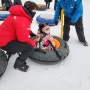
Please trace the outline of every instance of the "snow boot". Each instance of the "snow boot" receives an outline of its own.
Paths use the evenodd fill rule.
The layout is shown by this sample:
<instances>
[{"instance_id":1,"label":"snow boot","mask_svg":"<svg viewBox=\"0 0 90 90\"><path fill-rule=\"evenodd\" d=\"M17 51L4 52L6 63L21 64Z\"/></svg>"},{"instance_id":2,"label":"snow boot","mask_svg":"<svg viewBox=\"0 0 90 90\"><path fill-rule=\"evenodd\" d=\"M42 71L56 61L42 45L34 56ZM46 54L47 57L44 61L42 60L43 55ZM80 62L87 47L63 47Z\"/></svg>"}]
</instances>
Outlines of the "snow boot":
<instances>
[{"instance_id":1,"label":"snow boot","mask_svg":"<svg viewBox=\"0 0 90 90\"><path fill-rule=\"evenodd\" d=\"M88 43L86 41L82 42L84 41L79 41L83 44L81 45L88 46Z\"/></svg>"},{"instance_id":2,"label":"snow boot","mask_svg":"<svg viewBox=\"0 0 90 90\"><path fill-rule=\"evenodd\" d=\"M18 57L15 62L14 67L16 69L18 69L24 72L28 72L27 71L29 67L26 63L25 60L21 59L19 58L21 57Z\"/></svg>"}]
</instances>

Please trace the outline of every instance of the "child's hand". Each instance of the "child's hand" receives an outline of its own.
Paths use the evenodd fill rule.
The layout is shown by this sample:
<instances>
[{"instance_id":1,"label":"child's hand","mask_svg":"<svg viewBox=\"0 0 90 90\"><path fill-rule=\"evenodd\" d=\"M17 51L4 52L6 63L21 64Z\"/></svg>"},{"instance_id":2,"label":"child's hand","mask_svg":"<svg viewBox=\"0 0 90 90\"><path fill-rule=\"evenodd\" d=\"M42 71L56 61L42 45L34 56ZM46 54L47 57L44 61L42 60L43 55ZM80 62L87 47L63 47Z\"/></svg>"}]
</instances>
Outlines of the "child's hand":
<instances>
[{"instance_id":1,"label":"child's hand","mask_svg":"<svg viewBox=\"0 0 90 90\"><path fill-rule=\"evenodd\" d=\"M40 39L40 35L37 35L36 38L38 42Z\"/></svg>"},{"instance_id":2,"label":"child's hand","mask_svg":"<svg viewBox=\"0 0 90 90\"><path fill-rule=\"evenodd\" d=\"M45 41L50 40L51 36L52 35L47 35L42 39Z\"/></svg>"},{"instance_id":3,"label":"child's hand","mask_svg":"<svg viewBox=\"0 0 90 90\"><path fill-rule=\"evenodd\" d=\"M50 40L52 43L53 39L53 38L50 34L48 40Z\"/></svg>"},{"instance_id":4,"label":"child's hand","mask_svg":"<svg viewBox=\"0 0 90 90\"><path fill-rule=\"evenodd\" d=\"M37 41L39 41L41 36L40 31L38 31L37 34L36 39L37 37Z\"/></svg>"}]
</instances>

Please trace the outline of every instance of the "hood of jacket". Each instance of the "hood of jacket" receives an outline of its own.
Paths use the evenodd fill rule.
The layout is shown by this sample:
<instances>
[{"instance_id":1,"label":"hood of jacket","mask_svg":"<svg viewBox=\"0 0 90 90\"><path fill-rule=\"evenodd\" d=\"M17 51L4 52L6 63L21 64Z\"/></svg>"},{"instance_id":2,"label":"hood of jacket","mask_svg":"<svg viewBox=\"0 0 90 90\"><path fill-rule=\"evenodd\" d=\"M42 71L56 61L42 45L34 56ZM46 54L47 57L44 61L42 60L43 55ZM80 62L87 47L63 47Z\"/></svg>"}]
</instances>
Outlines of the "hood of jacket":
<instances>
[{"instance_id":1,"label":"hood of jacket","mask_svg":"<svg viewBox=\"0 0 90 90\"><path fill-rule=\"evenodd\" d=\"M23 7L24 6L19 5L15 5L15 6L10 7L9 11L11 15L16 16L21 16L26 17L31 20L33 19L25 12L25 11Z\"/></svg>"}]
</instances>

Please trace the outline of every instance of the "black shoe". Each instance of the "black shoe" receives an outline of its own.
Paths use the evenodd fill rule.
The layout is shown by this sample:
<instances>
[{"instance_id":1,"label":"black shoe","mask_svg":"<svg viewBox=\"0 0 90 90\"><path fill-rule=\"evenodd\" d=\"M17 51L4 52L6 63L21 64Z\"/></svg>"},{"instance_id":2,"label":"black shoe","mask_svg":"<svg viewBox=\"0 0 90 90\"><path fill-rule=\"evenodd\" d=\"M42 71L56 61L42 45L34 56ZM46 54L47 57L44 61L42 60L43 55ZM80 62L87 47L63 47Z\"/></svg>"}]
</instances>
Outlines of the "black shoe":
<instances>
[{"instance_id":1,"label":"black shoe","mask_svg":"<svg viewBox=\"0 0 90 90\"><path fill-rule=\"evenodd\" d=\"M24 63L27 67L28 69L29 67L25 61Z\"/></svg>"},{"instance_id":2,"label":"black shoe","mask_svg":"<svg viewBox=\"0 0 90 90\"><path fill-rule=\"evenodd\" d=\"M14 64L14 68L17 69L18 69L24 72L28 72L27 71L29 67L28 65L24 64L20 65Z\"/></svg>"},{"instance_id":3,"label":"black shoe","mask_svg":"<svg viewBox=\"0 0 90 90\"><path fill-rule=\"evenodd\" d=\"M82 44L82 45L87 46L88 46L88 44L85 40L84 42L80 41Z\"/></svg>"},{"instance_id":4,"label":"black shoe","mask_svg":"<svg viewBox=\"0 0 90 90\"><path fill-rule=\"evenodd\" d=\"M49 9L50 9L49 5L48 8Z\"/></svg>"},{"instance_id":5,"label":"black shoe","mask_svg":"<svg viewBox=\"0 0 90 90\"><path fill-rule=\"evenodd\" d=\"M29 67L26 63L27 62L22 62L22 60L18 58L17 58L15 63L14 66L15 69L18 69L24 72L28 72L27 71Z\"/></svg>"}]
</instances>

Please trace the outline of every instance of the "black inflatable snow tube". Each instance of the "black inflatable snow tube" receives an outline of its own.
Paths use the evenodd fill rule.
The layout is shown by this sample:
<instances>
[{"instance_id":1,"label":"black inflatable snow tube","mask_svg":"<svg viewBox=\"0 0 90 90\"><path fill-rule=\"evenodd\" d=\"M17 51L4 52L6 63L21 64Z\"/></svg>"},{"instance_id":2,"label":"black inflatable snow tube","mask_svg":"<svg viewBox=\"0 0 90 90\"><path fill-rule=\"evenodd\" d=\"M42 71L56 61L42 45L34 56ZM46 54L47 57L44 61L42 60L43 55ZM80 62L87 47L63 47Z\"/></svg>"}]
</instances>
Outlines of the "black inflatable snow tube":
<instances>
[{"instance_id":1,"label":"black inflatable snow tube","mask_svg":"<svg viewBox=\"0 0 90 90\"><path fill-rule=\"evenodd\" d=\"M56 50L59 54L61 58L59 58L56 54L54 50L44 50L40 49L42 50L40 51L35 50L33 54L30 54L30 58L32 58L36 60L50 62L59 61L63 60L68 56L70 51L69 48L69 47L66 42L62 39L56 36L54 36L54 39L58 40L60 43L60 47L56 48Z\"/></svg>"},{"instance_id":2,"label":"black inflatable snow tube","mask_svg":"<svg viewBox=\"0 0 90 90\"><path fill-rule=\"evenodd\" d=\"M38 8L38 11L45 11L47 9L46 5L41 4L37 4Z\"/></svg>"},{"instance_id":3,"label":"black inflatable snow tube","mask_svg":"<svg viewBox=\"0 0 90 90\"><path fill-rule=\"evenodd\" d=\"M0 49L0 77L3 75L6 70L8 63L7 57L5 53L5 52Z\"/></svg>"}]
</instances>

